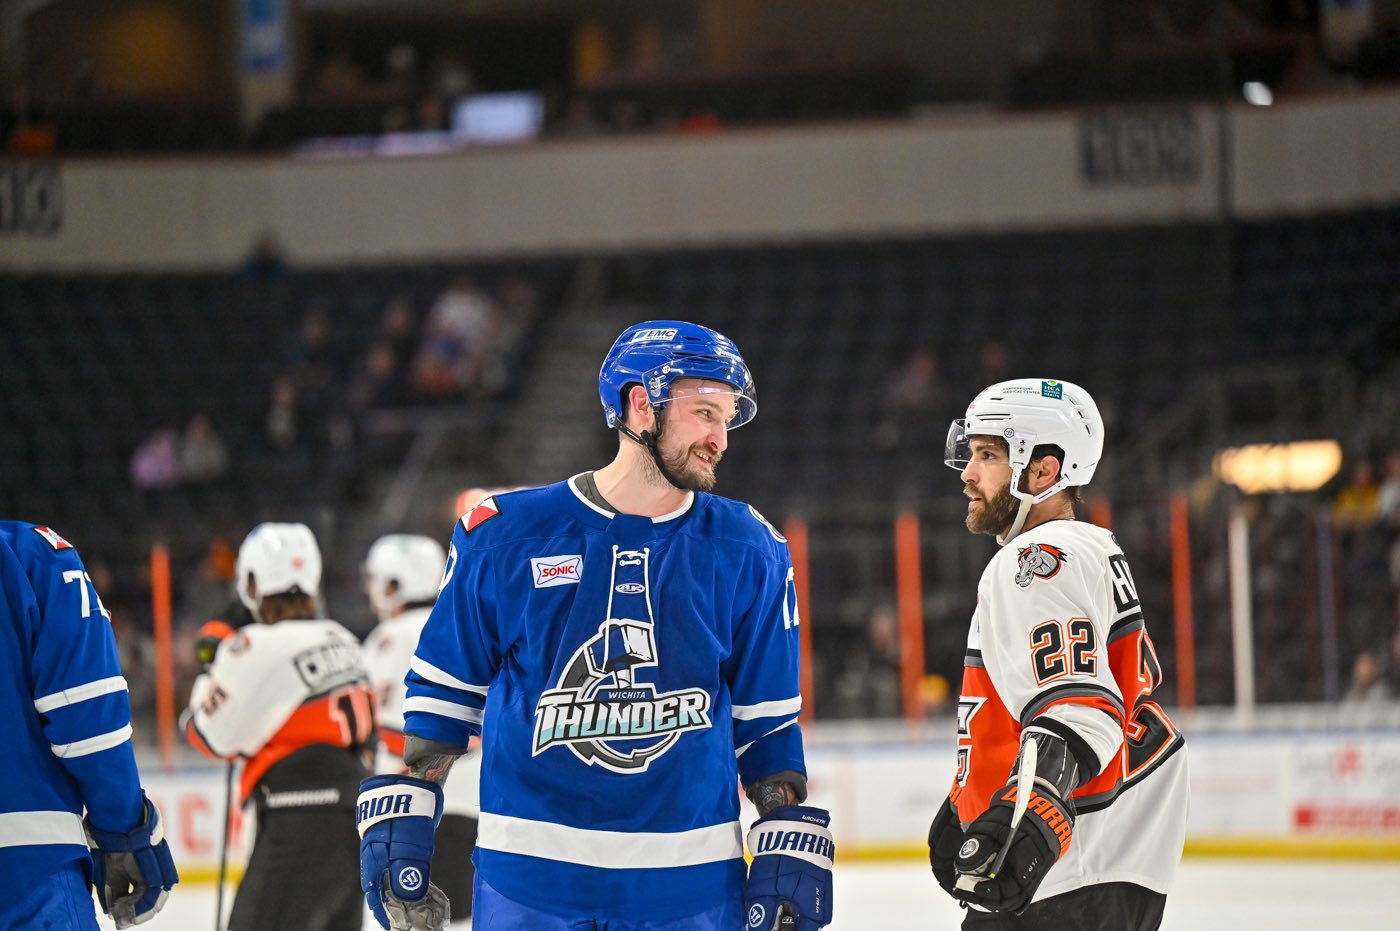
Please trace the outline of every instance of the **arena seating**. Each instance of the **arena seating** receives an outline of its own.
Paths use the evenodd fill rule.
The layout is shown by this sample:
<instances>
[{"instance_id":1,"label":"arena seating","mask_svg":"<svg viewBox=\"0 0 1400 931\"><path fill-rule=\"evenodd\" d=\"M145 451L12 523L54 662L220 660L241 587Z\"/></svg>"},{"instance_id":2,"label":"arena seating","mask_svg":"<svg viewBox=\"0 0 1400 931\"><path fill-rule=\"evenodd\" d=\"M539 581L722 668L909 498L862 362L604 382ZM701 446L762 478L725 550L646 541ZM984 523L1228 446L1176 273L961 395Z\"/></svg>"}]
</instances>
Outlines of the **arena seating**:
<instances>
[{"instance_id":1,"label":"arena seating","mask_svg":"<svg viewBox=\"0 0 1400 931\"><path fill-rule=\"evenodd\" d=\"M1102 401L1117 449L1127 449L1200 373L1256 361L1294 361L1302 371L1323 358L1341 359L1365 379L1392 359L1400 310L1400 207L1240 223L1230 231L1204 224L706 248L609 258L604 300L653 308L656 314L703 321L735 337L758 376L761 419L736 442L725 472L724 493L751 501L777 522L790 514L842 514L847 529L868 517L868 555L852 562L840 542L817 541L818 601L837 624L823 638L836 649L864 636L873 591L889 591L888 518L896 504L935 509L948 503L941 459L945 428L982 384L981 351L992 340L1006 348L1009 371L1051 375L1088 385ZM1 512L57 525L117 567L134 568L157 537L196 553L216 533L235 540L253 520L311 506L349 513L366 505L362 469L393 466L404 448L378 443L347 457L277 454L264 443L262 423L271 384L286 369L304 315L319 307L330 319L335 382L305 418L322 424L340 412L348 362L364 355L388 300L404 296L419 319L456 272L467 270L488 288L512 272L535 282L544 305L558 305L579 260L551 259L292 271L281 281L255 285L230 274L0 276L0 329L10 362L0 368ZM127 476L135 445L160 426L180 428L196 411L208 414L228 445L236 480L138 493ZM967 605L940 601L941 586L966 585L986 555L931 532L925 545L931 628L961 638ZM932 354L938 369L933 396L889 438L880 431L890 411L890 377L921 347ZM1125 529L1152 540L1151 516L1122 515ZM1102 494L1132 478L1105 469ZM1166 584L1165 565L1156 565L1140 585ZM957 652L951 642L929 646L941 656ZM519 468L502 462L502 481Z\"/></svg>"}]
</instances>

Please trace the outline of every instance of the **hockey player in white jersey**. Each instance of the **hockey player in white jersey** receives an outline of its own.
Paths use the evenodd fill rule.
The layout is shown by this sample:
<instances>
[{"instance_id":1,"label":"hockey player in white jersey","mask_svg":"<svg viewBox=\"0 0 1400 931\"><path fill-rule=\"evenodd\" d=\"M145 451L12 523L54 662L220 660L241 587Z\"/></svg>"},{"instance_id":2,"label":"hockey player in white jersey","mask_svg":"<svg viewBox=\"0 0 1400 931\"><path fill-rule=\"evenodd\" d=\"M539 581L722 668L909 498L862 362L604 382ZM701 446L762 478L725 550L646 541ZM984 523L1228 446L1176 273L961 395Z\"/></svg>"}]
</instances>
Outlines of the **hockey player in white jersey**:
<instances>
[{"instance_id":1,"label":"hockey player in white jersey","mask_svg":"<svg viewBox=\"0 0 1400 931\"><path fill-rule=\"evenodd\" d=\"M366 660L376 700L379 748L375 771L381 774L406 774L403 758L405 679L420 634L434 604L445 569L446 555L442 545L430 537L407 534L389 534L378 539L370 548L363 569L366 593L379 623L363 642ZM470 918L474 874L471 858L476 839L479 810L480 751L476 740L467 754L455 764L444 786L444 815L438 827L432 866L433 882L449 897L451 914L459 921Z\"/></svg>"},{"instance_id":2,"label":"hockey player in white jersey","mask_svg":"<svg viewBox=\"0 0 1400 931\"><path fill-rule=\"evenodd\" d=\"M51 528L17 521L0 521L0 700L0 721L6 757L0 780L0 871L7 889L0 901L0 927L12 931L95 931L98 927L91 895L95 884L100 905L120 929L150 920L161 909L178 878L165 836L161 816L142 790L132 747L130 707L109 616L75 548Z\"/></svg>"},{"instance_id":3,"label":"hockey player in white jersey","mask_svg":"<svg viewBox=\"0 0 1400 931\"><path fill-rule=\"evenodd\" d=\"M1002 547L981 576L967 647L958 716L956 776L950 793L929 830L933 874L947 891L970 906L962 928L1145 931L1158 928L1182 850L1188 805L1185 741L1151 694L1162 678L1132 574L1115 537L1108 530L1075 520L1074 503L1098 467L1104 444L1102 419L1091 396L1077 385L1053 380L1025 379L1001 382L981 392L949 431L945 463L961 472L970 531L994 535Z\"/></svg>"},{"instance_id":4,"label":"hockey player in white jersey","mask_svg":"<svg viewBox=\"0 0 1400 931\"><path fill-rule=\"evenodd\" d=\"M343 931L360 927L363 911L353 873L357 841L349 824L358 782L368 774L375 740L373 698L359 641L338 622L316 618L322 562L313 533L304 524L264 523L255 528L242 543L235 567L238 594L258 622L232 632L217 647L211 666L193 685L185 732L193 744L209 756L242 760L238 799L254 813L253 847L229 917L229 931L295 928L299 931Z\"/></svg>"},{"instance_id":5,"label":"hockey player in white jersey","mask_svg":"<svg viewBox=\"0 0 1400 931\"><path fill-rule=\"evenodd\" d=\"M442 904L429 876L434 828L443 804L441 781L475 735L482 738L481 815L475 862L474 927L503 931L736 931L814 931L830 922L832 842L827 812L808 806L799 712L799 617L786 541L753 507L708 493L732 431L751 420L757 408L752 378L734 342L706 327L663 319L624 330L605 359L597 382L607 425L618 432L617 455L609 465L552 485L491 496L462 518L454 533L444 585L411 660L405 705L407 776L380 776L363 783L358 811L363 883L373 914L385 928L440 928ZM746 871L737 787L740 782L761 814L747 837L755 862Z\"/></svg>"}]
</instances>

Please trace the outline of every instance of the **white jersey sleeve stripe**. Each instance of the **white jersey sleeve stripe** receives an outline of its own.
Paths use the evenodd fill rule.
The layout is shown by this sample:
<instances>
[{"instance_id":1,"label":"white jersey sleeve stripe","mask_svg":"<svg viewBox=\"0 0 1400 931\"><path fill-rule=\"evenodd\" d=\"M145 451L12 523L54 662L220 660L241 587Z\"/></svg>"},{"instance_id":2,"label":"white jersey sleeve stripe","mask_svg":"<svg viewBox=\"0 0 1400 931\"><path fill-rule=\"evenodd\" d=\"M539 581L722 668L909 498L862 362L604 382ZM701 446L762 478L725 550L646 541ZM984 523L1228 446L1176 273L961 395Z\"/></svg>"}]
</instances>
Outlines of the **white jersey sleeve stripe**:
<instances>
[{"instance_id":1,"label":"white jersey sleeve stripe","mask_svg":"<svg viewBox=\"0 0 1400 931\"><path fill-rule=\"evenodd\" d=\"M82 740L65 744L50 744L52 752L60 758L75 758L99 752L118 746L131 738L132 728L129 723L120 728Z\"/></svg>"},{"instance_id":2,"label":"white jersey sleeve stripe","mask_svg":"<svg viewBox=\"0 0 1400 931\"><path fill-rule=\"evenodd\" d=\"M87 846L87 839L80 815L65 811L23 811L0 813L0 848L35 845L64 844Z\"/></svg>"},{"instance_id":3,"label":"white jersey sleeve stripe","mask_svg":"<svg viewBox=\"0 0 1400 931\"><path fill-rule=\"evenodd\" d=\"M583 829L555 823L523 819L482 811L477 846L492 850L607 869L682 867L740 858L743 854L741 827L737 821L673 833L621 832Z\"/></svg>"},{"instance_id":4,"label":"white jersey sleeve stripe","mask_svg":"<svg viewBox=\"0 0 1400 931\"><path fill-rule=\"evenodd\" d=\"M470 684L458 679L424 660L415 653L410 662L410 668L429 681L441 685L471 692L485 696L488 691L488 687Z\"/></svg>"},{"instance_id":5,"label":"white jersey sleeve stripe","mask_svg":"<svg viewBox=\"0 0 1400 931\"><path fill-rule=\"evenodd\" d=\"M451 718L473 724L480 725L483 721L483 711L481 710L426 696L411 696L404 701L403 710L405 715L411 712L429 713Z\"/></svg>"},{"instance_id":6,"label":"white jersey sleeve stripe","mask_svg":"<svg viewBox=\"0 0 1400 931\"><path fill-rule=\"evenodd\" d=\"M99 679L43 696L33 701L37 712L43 714L59 708L75 704L108 694L129 690L124 676L119 675Z\"/></svg>"},{"instance_id":7,"label":"white jersey sleeve stripe","mask_svg":"<svg viewBox=\"0 0 1400 931\"><path fill-rule=\"evenodd\" d=\"M752 741L739 747L736 751L736 758L740 757L755 743L764 738L785 728L797 723L798 718L792 717L771 730Z\"/></svg>"},{"instance_id":8,"label":"white jersey sleeve stripe","mask_svg":"<svg viewBox=\"0 0 1400 931\"><path fill-rule=\"evenodd\" d=\"M789 699L764 702L752 705L734 705L732 709L732 715L735 719L746 720L795 714L800 711L803 699L799 696Z\"/></svg>"}]
</instances>

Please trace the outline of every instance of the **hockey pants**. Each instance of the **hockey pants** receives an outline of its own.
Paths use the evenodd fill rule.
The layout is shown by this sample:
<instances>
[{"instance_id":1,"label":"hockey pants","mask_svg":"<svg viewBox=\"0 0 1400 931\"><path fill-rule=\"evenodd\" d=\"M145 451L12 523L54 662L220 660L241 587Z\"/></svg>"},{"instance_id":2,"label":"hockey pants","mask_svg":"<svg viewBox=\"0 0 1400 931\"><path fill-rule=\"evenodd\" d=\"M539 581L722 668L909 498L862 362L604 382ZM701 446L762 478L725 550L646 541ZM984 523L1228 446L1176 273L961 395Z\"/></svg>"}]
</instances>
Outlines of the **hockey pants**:
<instances>
[{"instance_id":1,"label":"hockey pants","mask_svg":"<svg viewBox=\"0 0 1400 931\"><path fill-rule=\"evenodd\" d=\"M745 927L743 904L738 897L717 907L693 916L661 922L626 920L593 915L559 916L507 898L485 883L478 874L476 878L472 931L736 931Z\"/></svg>"},{"instance_id":2,"label":"hockey pants","mask_svg":"<svg viewBox=\"0 0 1400 931\"><path fill-rule=\"evenodd\" d=\"M30 887L19 900L8 906L0 906L0 927L9 931L98 931L96 908L85 864L80 861L74 861Z\"/></svg>"},{"instance_id":3,"label":"hockey pants","mask_svg":"<svg viewBox=\"0 0 1400 931\"><path fill-rule=\"evenodd\" d=\"M1033 903L1021 916L1008 913L968 910L962 924L963 931L1155 931L1161 924L1167 897L1139 885L1123 882L1112 882L1086 886Z\"/></svg>"}]
</instances>

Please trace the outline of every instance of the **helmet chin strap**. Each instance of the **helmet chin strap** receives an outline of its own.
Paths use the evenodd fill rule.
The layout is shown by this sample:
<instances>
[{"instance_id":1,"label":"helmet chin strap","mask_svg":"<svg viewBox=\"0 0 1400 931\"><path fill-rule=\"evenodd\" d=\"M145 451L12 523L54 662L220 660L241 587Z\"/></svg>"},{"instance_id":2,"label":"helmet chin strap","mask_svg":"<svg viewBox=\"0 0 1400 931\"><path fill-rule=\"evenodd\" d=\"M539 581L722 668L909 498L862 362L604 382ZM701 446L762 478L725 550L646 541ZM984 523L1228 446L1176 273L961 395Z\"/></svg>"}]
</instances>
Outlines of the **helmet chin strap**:
<instances>
[{"instance_id":1,"label":"helmet chin strap","mask_svg":"<svg viewBox=\"0 0 1400 931\"><path fill-rule=\"evenodd\" d=\"M995 538L999 546L1004 546L1021 532L1033 506L1046 500L1069 485L1063 477L1037 496L1018 490L1022 473L1020 468L1013 472L1010 486L1011 494L1020 500L1019 506L1015 517L1010 527L1002 533L997 534Z\"/></svg>"},{"instance_id":2,"label":"helmet chin strap","mask_svg":"<svg viewBox=\"0 0 1400 931\"><path fill-rule=\"evenodd\" d=\"M656 414L656 432L644 430L639 434L627 426L625 422L619 422L618 428L622 433L648 450L659 472L666 481L680 491L691 491L688 487L682 485L667 467L658 449L658 443L664 422L661 416Z\"/></svg>"}]
</instances>

